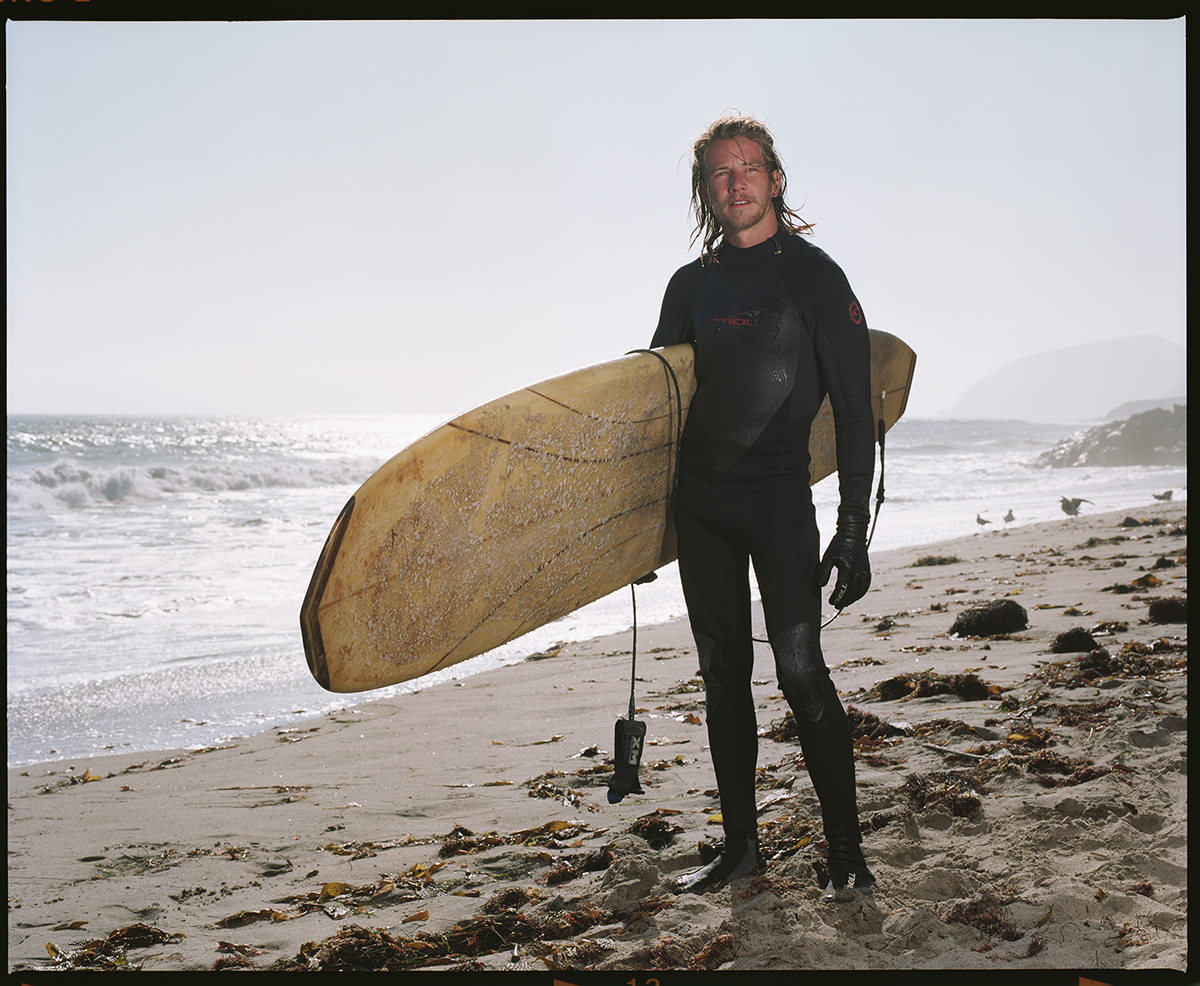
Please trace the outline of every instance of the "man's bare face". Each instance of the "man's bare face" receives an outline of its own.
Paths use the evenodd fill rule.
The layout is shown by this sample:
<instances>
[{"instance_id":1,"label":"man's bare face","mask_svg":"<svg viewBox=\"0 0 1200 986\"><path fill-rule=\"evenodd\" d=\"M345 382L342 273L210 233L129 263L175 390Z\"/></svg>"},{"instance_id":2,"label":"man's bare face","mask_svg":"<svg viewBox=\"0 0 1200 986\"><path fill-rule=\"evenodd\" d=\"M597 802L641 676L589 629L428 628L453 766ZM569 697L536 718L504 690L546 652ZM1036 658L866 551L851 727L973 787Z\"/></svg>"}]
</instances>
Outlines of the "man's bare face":
<instances>
[{"instance_id":1,"label":"man's bare face","mask_svg":"<svg viewBox=\"0 0 1200 986\"><path fill-rule=\"evenodd\" d=\"M732 138L713 145L706 154L708 201L725 237L736 246L751 246L766 239L775 233L777 225L772 199L780 192L781 177L778 171L768 172L761 149L755 141L742 138Z\"/></svg>"}]
</instances>

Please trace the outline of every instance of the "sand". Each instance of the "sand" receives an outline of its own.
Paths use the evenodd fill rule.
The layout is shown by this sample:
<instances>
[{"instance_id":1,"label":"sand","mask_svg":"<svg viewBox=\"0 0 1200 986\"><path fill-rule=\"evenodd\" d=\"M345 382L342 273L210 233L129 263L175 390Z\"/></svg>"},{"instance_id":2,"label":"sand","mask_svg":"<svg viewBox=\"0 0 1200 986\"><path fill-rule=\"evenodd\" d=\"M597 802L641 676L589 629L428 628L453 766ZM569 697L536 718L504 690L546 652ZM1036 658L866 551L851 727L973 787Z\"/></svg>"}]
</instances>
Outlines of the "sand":
<instances>
[{"instance_id":1,"label":"sand","mask_svg":"<svg viewBox=\"0 0 1200 986\"><path fill-rule=\"evenodd\" d=\"M640 774L645 793L608 805L606 761L629 696L629 632L570 646L518 664L393 698L210 749L63 761L9 771L9 971L131 965L148 971L251 967L477 970L641 970L970 969L1187 970L1186 622L1148 623L1150 600L1186 595L1186 504L1156 504L1132 515L1159 522L1122 528L1125 513L1083 516L875 555L872 591L825 630L824 649L840 693L858 726L858 791L867 857L880 883L872 895L822 902L813 864L824 856L818 806L786 718L766 646L760 646L756 688L760 741L760 827L769 862L764 872L705 895L675 894L672 879L701 862L699 847L721 838L694 646L685 621L639 629L636 699L650 737ZM962 611L1004 597L1026 608L1029 627L993 638L951 637L949 628ZM1088 629L1109 659L1049 651L1056 635L1073 627ZM929 555L956 557L955 563L913 567Z\"/></svg>"}]
</instances>

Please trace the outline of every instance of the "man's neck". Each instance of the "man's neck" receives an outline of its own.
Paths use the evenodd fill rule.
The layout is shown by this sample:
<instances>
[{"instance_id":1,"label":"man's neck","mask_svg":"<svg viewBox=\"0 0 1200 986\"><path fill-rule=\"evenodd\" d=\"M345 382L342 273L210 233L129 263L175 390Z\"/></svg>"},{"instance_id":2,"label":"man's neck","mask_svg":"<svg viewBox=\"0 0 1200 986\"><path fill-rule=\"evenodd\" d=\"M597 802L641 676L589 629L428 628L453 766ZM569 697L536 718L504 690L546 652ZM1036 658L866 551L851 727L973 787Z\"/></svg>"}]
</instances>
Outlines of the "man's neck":
<instances>
[{"instance_id":1,"label":"man's neck","mask_svg":"<svg viewBox=\"0 0 1200 986\"><path fill-rule=\"evenodd\" d=\"M747 230L722 231L722 236L725 243L740 249L744 249L755 246L773 237L778 230L778 223L773 209L764 217L764 221Z\"/></svg>"}]
</instances>

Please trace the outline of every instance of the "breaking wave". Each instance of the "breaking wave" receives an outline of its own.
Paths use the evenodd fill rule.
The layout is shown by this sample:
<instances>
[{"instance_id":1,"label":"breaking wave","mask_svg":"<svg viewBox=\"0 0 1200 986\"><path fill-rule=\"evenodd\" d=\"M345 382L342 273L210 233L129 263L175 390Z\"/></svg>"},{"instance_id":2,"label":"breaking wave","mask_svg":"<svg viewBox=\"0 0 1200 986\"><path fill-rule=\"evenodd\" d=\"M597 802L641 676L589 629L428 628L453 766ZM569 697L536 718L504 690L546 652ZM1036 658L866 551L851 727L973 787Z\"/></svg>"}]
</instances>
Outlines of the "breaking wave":
<instances>
[{"instance_id":1,"label":"breaking wave","mask_svg":"<svg viewBox=\"0 0 1200 986\"><path fill-rule=\"evenodd\" d=\"M150 501L173 495L279 488L305 489L360 484L383 463L378 458L358 458L313 460L297 459L255 463L199 462L178 466L148 466L116 465L107 468L86 466L64 459L7 476L7 504L10 509L82 508Z\"/></svg>"}]
</instances>

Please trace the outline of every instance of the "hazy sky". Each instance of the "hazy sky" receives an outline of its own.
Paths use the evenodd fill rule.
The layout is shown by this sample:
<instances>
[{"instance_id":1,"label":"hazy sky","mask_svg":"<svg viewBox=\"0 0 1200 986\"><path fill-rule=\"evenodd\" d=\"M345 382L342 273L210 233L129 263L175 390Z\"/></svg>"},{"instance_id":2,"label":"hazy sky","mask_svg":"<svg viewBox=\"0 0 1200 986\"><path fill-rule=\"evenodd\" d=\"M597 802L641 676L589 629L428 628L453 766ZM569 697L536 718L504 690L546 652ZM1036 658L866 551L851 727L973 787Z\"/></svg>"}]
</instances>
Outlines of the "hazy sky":
<instances>
[{"instance_id":1,"label":"hazy sky","mask_svg":"<svg viewBox=\"0 0 1200 986\"><path fill-rule=\"evenodd\" d=\"M522 385L649 344L668 277L697 253L689 247L688 166L691 142L712 119L731 109L756 114L770 125L788 170L790 201L817 228L815 241L845 269L872 326L901 335L920 356L910 415L946 410L966 387L1013 358L1090 341L1150 332L1185 345L1185 21L743 21L543 22L7 23L8 405L9 412L458 412Z\"/></svg>"}]
</instances>

